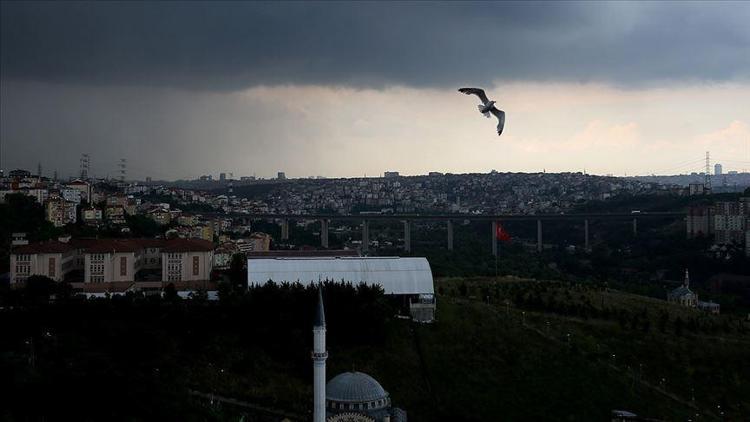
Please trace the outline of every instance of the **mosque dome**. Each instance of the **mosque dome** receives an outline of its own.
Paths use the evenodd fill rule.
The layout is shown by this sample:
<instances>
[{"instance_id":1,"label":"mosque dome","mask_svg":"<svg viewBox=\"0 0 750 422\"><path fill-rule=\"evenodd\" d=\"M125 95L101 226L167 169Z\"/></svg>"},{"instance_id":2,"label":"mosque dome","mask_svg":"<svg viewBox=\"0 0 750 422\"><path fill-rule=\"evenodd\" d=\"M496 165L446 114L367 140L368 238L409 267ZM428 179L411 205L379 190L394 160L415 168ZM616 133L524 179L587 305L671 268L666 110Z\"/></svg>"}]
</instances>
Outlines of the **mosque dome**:
<instances>
[{"instance_id":1,"label":"mosque dome","mask_svg":"<svg viewBox=\"0 0 750 422\"><path fill-rule=\"evenodd\" d=\"M348 410L374 410L386 408L390 405L389 395L380 384L380 383L370 376L364 373L358 372L346 372L336 376L329 381L326 386L326 400L329 409Z\"/></svg>"}]
</instances>

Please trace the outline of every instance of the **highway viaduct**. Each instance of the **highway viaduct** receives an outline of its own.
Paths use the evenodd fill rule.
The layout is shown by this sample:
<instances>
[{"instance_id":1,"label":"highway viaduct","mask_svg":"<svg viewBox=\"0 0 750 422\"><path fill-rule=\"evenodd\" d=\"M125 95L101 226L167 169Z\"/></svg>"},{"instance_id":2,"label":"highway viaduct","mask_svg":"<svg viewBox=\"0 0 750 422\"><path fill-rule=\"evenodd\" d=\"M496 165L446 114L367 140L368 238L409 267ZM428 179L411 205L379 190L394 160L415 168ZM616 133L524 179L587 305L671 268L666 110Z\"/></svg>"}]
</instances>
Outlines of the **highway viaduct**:
<instances>
[{"instance_id":1,"label":"highway viaduct","mask_svg":"<svg viewBox=\"0 0 750 422\"><path fill-rule=\"evenodd\" d=\"M329 248L329 225L332 220L347 221L360 221L362 230L362 251L368 252L370 235L369 226L370 221L399 221L403 222L404 238L404 248L406 252L411 252L411 224L415 221L436 221L445 222L447 229L447 250L454 250L453 221L478 221L489 222L493 255L497 255L498 251L496 235L498 222L515 221L537 221L537 251L541 252L543 245L543 222L550 221L584 221L584 246L587 251L590 247L589 238L589 221L594 220L631 220L633 235L637 236L639 219L683 219L687 216L685 212L631 212L629 213L585 213L563 214L499 214L495 215L475 214L359 214L251 214L239 213L217 214L217 216L224 216L240 220L246 223L251 220L272 220L279 221L281 226L281 240L289 240L289 221L294 220L318 220L321 224L320 239L322 248Z\"/></svg>"}]
</instances>

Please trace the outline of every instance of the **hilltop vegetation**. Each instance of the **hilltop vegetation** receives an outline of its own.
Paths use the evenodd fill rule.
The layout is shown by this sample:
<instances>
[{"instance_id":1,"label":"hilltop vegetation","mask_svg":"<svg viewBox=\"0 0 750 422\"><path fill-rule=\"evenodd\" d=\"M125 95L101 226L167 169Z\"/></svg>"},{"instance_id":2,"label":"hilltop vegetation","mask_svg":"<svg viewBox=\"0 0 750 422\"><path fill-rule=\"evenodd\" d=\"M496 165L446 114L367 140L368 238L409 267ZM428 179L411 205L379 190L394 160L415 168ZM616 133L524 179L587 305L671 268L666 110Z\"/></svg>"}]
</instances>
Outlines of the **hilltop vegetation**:
<instances>
[{"instance_id":1,"label":"hilltop vegetation","mask_svg":"<svg viewBox=\"0 0 750 422\"><path fill-rule=\"evenodd\" d=\"M329 285L326 290L329 359L328 377L354 368L375 376L391 394L394 404L407 410L411 420L495 420L501 415L508 420L604 420L612 409L624 408L646 416L680 421L697 412L710 419L718 416L718 407L737 420L750 414L750 373L745 361L750 340L747 323L731 317L713 317L658 301L603 288L597 285L531 281L511 278L438 280L438 322L420 326L394 317L399 308L378 290ZM189 395L190 390L223 395L306 418L310 411L312 369L309 356L315 291L287 285L271 285L245 292L223 288L221 303L135 297L21 308L0 313L0 320L7 329L0 350L10 406L3 416L12 420L55 415L76 415L85 420L141 420L157 418L188 420L236 420L244 410L212 406ZM251 413L251 420L273 420L273 414Z\"/></svg>"}]
</instances>

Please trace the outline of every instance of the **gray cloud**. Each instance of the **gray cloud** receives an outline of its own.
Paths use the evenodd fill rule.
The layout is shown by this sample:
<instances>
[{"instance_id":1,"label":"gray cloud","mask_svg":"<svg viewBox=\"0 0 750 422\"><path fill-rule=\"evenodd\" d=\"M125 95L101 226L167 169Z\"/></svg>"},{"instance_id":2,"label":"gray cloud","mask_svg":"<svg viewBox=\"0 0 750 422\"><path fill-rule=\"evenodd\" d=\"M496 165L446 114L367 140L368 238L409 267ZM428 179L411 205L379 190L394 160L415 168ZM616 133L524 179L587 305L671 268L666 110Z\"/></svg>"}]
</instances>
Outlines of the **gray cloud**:
<instances>
[{"instance_id":1,"label":"gray cloud","mask_svg":"<svg viewBox=\"0 0 750 422\"><path fill-rule=\"evenodd\" d=\"M317 84L377 87L387 85L436 86L516 80L602 82L626 85L639 85L670 80L744 80L750 77L750 5L741 3L487 3L477 4L455 3L180 3L161 2L93 3L45 3L3 2L0 30L0 75L5 79L92 85L144 85L227 91L268 84Z\"/></svg>"}]
</instances>

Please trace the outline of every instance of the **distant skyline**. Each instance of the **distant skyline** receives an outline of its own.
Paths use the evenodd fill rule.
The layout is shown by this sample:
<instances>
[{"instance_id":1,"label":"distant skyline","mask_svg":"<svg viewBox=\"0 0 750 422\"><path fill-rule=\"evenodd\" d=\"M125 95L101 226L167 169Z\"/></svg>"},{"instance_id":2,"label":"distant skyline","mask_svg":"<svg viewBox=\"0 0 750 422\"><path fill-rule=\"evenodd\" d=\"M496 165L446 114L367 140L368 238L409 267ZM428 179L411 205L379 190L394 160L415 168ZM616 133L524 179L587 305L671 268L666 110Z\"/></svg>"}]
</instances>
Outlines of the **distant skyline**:
<instances>
[{"instance_id":1,"label":"distant skyline","mask_svg":"<svg viewBox=\"0 0 750 422\"><path fill-rule=\"evenodd\" d=\"M750 4L742 2L636 3L178 3L25 3L3 1L0 7L0 168L35 170L39 161L47 174L77 174L80 153L90 153L94 176L116 175L118 159L128 159L128 175L135 179L183 179L224 172L240 176L274 177L281 170L289 177L370 177L391 170L407 175L436 171L457 173L499 171L586 171L593 174L674 174L701 170L705 150L727 171L750 169ZM493 121L478 114L475 99L457 93L458 86L482 86L507 114L505 133L497 138Z\"/></svg>"}]
</instances>

